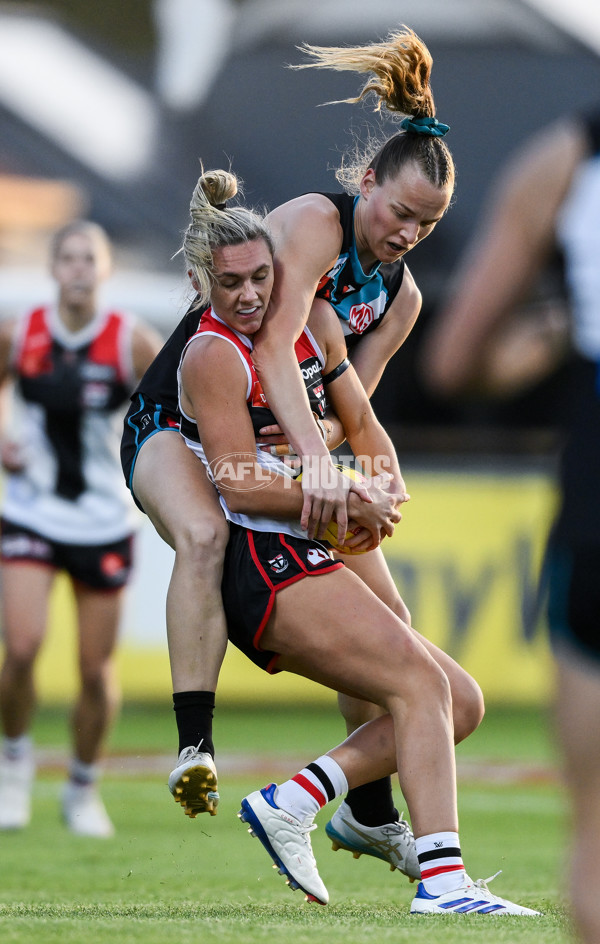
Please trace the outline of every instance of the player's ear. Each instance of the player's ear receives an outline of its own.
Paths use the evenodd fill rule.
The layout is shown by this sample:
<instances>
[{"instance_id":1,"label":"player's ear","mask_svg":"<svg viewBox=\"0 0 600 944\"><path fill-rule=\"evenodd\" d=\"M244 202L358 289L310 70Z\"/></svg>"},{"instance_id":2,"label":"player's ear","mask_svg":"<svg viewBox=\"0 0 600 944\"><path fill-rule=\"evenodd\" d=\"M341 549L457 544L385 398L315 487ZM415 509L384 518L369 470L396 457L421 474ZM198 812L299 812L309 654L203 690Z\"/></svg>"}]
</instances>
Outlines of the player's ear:
<instances>
[{"instance_id":1,"label":"player's ear","mask_svg":"<svg viewBox=\"0 0 600 944\"><path fill-rule=\"evenodd\" d=\"M192 286L197 293L200 293L200 289L199 284L194 274L192 269L189 269L187 274L190 280Z\"/></svg>"},{"instance_id":2,"label":"player's ear","mask_svg":"<svg viewBox=\"0 0 600 944\"><path fill-rule=\"evenodd\" d=\"M360 184L360 190L361 196L366 197L371 193L376 183L375 172L373 168L368 168L362 178Z\"/></svg>"}]
</instances>

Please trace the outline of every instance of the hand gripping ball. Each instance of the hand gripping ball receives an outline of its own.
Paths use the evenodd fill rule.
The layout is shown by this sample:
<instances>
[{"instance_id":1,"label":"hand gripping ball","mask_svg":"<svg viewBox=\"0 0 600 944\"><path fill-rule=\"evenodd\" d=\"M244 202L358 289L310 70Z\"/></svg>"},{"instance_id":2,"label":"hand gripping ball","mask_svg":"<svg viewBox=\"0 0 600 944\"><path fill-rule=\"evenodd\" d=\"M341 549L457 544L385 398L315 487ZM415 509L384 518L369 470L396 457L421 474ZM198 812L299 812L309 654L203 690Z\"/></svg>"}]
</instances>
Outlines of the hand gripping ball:
<instances>
[{"instance_id":1,"label":"hand gripping ball","mask_svg":"<svg viewBox=\"0 0 600 944\"><path fill-rule=\"evenodd\" d=\"M345 546L339 547L338 542L338 527L335 521L331 519L323 537L318 539L326 542L341 553L348 554L360 554L365 553L364 549L358 550L354 550ZM366 479L364 475L350 467L345 466L338 463L335 467L343 474L354 481L365 482ZM361 525L346 531L346 540L355 535L362 529ZM296 481L301 481L302 477L302 472L296 477Z\"/></svg>"}]
</instances>

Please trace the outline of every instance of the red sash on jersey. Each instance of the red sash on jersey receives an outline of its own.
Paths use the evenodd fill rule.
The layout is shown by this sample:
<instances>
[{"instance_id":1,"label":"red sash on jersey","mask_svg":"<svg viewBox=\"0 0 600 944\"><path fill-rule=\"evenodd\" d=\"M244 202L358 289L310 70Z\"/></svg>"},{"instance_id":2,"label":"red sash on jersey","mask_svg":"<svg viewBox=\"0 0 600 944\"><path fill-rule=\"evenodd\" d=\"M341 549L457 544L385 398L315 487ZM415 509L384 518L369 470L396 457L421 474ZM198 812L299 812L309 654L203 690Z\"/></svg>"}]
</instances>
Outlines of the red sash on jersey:
<instances>
[{"instance_id":1,"label":"red sash on jersey","mask_svg":"<svg viewBox=\"0 0 600 944\"><path fill-rule=\"evenodd\" d=\"M24 377L31 378L50 372L52 368L51 355L53 340L47 321L47 308L41 307L31 312L21 339L21 343L16 358L16 371ZM94 363L114 366L116 370L118 382L128 383L122 355L122 331L124 323L123 315L112 311L106 318L103 328L96 337L92 340L87 358Z\"/></svg>"},{"instance_id":2,"label":"red sash on jersey","mask_svg":"<svg viewBox=\"0 0 600 944\"><path fill-rule=\"evenodd\" d=\"M22 336L21 346L16 359L16 371L24 377L33 377L50 372L52 368L51 357L52 339L46 323L46 308L40 307L30 314L28 323Z\"/></svg>"},{"instance_id":3,"label":"red sash on jersey","mask_svg":"<svg viewBox=\"0 0 600 944\"><path fill-rule=\"evenodd\" d=\"M202 315L198 330L193 337L198 337L207 332L219 335L233 343L248 366L251 378L251 389L247 401L250 406L269 407L254 365L251 354L251 350L237 334L230 327L214 316L212 308L208 308ZM300 364L308 357L319 357L305 329L295 344L295 353Z\"/></svg>"}]
</instances>

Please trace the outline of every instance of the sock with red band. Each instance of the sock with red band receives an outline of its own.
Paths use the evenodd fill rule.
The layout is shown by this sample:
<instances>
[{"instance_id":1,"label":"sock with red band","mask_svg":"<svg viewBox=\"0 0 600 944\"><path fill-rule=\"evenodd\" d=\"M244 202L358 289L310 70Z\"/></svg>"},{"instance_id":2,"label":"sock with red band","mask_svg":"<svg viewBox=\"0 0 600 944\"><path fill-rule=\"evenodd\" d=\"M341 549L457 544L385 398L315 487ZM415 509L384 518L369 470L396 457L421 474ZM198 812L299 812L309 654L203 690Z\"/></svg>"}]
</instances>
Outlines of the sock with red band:
<instances>
[{"instance_id":1,"label":"sock with red band","mask_svg":"<svg viewBox=\"0 0 600 944\"><path fill-rule=\"evenodd\" d=\"M341 767L329 755L323 755L303 769L291 779L280 785L275 792L275 799L278 806L301 821L305 820L308 816L313 817L328 802L345 793L348 788L346 777Z\"/></svg>"},{"instance_id":2,"label":"sock with red band","mask_svg":"<svg viewBox=\"0 0 600 944\"><path fill-rule=\"evenodd\" d=\"M466 875L463 864L458 833L452 832L441 832L428 835L415 839L416 850L421 870L421 878L427 892L431 895L438 896L458 888L465 883Z\"/></svg>"}]
</instances>

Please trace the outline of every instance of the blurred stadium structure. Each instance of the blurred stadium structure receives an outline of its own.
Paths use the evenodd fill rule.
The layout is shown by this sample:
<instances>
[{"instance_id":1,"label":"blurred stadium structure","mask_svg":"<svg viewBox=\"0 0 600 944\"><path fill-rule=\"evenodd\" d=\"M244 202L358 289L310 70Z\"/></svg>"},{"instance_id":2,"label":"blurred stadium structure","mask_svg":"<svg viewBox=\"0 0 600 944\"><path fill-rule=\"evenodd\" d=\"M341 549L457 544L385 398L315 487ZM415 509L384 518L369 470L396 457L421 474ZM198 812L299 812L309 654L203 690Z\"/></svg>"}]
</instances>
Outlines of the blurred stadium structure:
<instances>
[{"instance_id":1,"label":"blurred stadium structure","mask_svg":"<svg viewBox=\"0 0 600 944\"><path fill-rule=\"evenodd\" d=\"M574 0L567 5L549 0L373 0L366 14L361 0L133 0L86 4L67 0L3 3L0 11L0 317L41 299L44 289L45 241L50 229L76 214L88 214L105 225L118 248L118 271L107 293L168 333L184 301L183 273L174 255L187 220L188 199L198 174L199 158L207 167L231 163L245 181L247 201L267 208L309 189L335 189L334 169L352 142L351 131L361 139L381 126L369 107L322 104L356 93L356 77L338 73L292 72L285 65L301 61L299 43L348 43L373 41L404 22L424 37L434 56L433 86L439 115L452 126L451 145L459 171L456 203L447 219L408 260L425 297L419 325L388 371L376 395L375 406L384 421L402 424L422 427L448 428L466 419L461 411L430 402L414 369L415 351L427 320L464 245L491 176L520 140L561 112L592 103L600 86L600 30L593 6ZM552 414L551 388L513 407L487 407L471 421L543 425Z\"/></svg>"}]
</instances>

